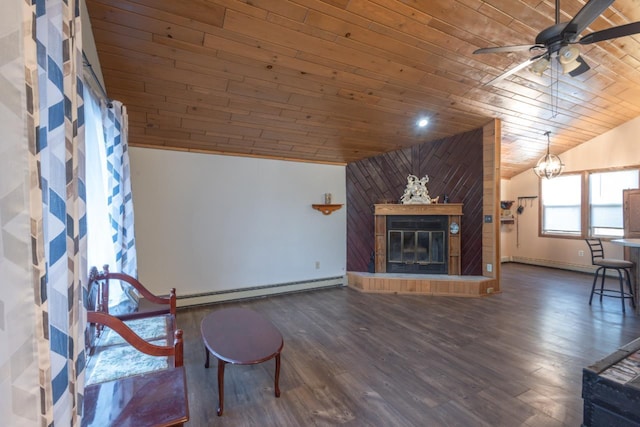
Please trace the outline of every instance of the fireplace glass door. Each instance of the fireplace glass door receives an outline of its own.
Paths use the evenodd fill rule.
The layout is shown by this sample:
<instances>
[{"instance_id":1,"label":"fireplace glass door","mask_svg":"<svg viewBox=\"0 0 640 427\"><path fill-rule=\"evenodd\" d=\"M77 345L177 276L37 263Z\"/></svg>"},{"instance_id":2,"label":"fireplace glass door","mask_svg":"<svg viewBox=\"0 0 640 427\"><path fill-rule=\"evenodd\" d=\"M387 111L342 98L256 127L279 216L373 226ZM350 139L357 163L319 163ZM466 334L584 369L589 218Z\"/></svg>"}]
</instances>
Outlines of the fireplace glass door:
<instances>
[{"instance_id":1,"label":"fireplace glass door","mask_svg":"<svg viewBox=\"0 0 640 427\"><path fill-rule=\"evenodd\" d=\"M387 272L417 273L446 274L448 270L447 259L447 242L446 237L447 217L405 217L403 218L395 218L387 225L390 225L387 232Z\"/></svg>"},{"instance_id":2,"label":"fireplace glass door","mask_svg":"<svg viewBox=\"0 0 640 427\"><path fill-rule=\"evenodd\" d=\"M393 263L416 264L443 264L445 261L443 250L444 244L444 232L440 231L389 231L389 254L388 262Z\"/></svg>"}]
</instances>

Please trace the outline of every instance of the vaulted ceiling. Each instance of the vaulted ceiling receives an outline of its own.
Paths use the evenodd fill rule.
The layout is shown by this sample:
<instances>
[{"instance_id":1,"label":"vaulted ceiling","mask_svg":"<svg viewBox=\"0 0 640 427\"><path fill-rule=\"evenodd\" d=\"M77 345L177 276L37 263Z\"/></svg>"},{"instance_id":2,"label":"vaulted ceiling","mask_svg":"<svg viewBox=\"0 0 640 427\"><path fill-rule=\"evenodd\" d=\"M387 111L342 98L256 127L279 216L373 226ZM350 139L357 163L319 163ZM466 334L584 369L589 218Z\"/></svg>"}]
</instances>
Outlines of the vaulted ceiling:
<instances>
[{"instance_id":1,"label":"vaulted ceiling","mask_svg":"<svg viewBox=\"0 0 640 427\"><path fill-rule=\"evenodd\" d=\"M540 77L524 69L490 86L485 83L531 57L529 51L474 55L474 49L493 46L532 44L539 32L555 23L555 1L521 0L86 0L108 96L126 104L129 116L129 140L131 145L329 163L346 163L481 127L494 118L502 119L501 174L505 179L533 166L546 150L545 131L551 131L551 153L561 153L640 115L640 36L635 35L578 47L592 69L576 77L562 75L555 81L549 69ZM640 0L617 0L581 34L640 20ZM585 5L583 0L562 0L560 21L568 21ZM429 117L429 126L419 130L415 125L418 117Z\"/></svg>"}]
</instances>

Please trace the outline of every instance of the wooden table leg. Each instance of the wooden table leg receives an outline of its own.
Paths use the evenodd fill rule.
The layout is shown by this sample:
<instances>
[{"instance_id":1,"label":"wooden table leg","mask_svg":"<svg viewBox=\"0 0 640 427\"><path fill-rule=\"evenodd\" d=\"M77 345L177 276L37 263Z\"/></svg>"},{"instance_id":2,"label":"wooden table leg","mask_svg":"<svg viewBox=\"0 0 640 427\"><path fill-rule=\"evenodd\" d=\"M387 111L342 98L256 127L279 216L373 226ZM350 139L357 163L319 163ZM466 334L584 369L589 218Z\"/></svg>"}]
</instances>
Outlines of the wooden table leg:
<instances>
[{"instance_id":1,"label":"wooden table leg","mask_svg":"<svg viewBox=\"0 0 640 427\"><path fill-rule=\"evenodd\" d=\"M224 373L226 362L218 358L218 383L219 401L219 405L217 411L217 415L220 416L223 414L224 394Z\"/></svg>"},{"instance_id":2,"label":"wooden table leg","mask_svg":"<svg viewBox=\"0 0 640 427\"><path fill-rule=\"evenodd\" d=\"M631 276L632 282L630 285L633 291L633 299L635 306L635 313L640 315L640 248L634 247L624 246L624 259L635 263L631 269Z\"/></svg>"},{"instance_id":3,"label":"wooden table leg","mask_svg":"<svg viewBox=\"0 0 640 427\"><path fill-rule=\"evenodd\" d=\"M631 285L633 289L633 298L635 305L635 311L637 314L640 313L640 255L640 248L634 247L629 248L630 260L634 262L634 265L632 269L632 278L633 282Z\"/></svg>"},{"instance_id":4,"label":"wooden table leg","mask_svg":"<svg viewBox=\"0 0 640 427\"><path fill-rule=\"evenodd\" d=\"M274 388L276 397L280 397L279 381L280 369L281 358L280 357L280 353L278 353L275 358L275 362L276 366L275 373Z\"/></svg>"},{"instance_id":5,"label":"wooden table leg","mask_svg":"<svg viewBox=\"0 0 640 427\"><path fill-rule=\"evenodd\" d=\"M210 360L209 359L210 355L209 350L208 350L205 345L206 360L205 363L205 368L209 368L209 364Z\"/></svg>"}]
</instances>

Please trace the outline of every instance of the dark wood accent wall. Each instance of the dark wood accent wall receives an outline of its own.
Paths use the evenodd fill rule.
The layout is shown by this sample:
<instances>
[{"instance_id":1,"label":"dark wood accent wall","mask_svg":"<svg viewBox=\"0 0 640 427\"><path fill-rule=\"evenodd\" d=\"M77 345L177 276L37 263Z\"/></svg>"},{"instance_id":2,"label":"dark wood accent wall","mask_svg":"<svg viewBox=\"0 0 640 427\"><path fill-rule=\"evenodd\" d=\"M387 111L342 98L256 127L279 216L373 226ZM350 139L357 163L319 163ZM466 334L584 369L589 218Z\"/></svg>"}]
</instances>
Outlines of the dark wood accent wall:
<instances>
[{"instance_id":1,"label":"dark wood accent wall","mask_svg":"<svg viewBox=\"0 0 640 427\"><path fill-rule=\"evenodd\" d=\"M348 164L346 170L347 210L347 271L373 271L374 235L374 218L373 205L377 203L398 203L407 183L407 177L410 173L422 178L425 174L429 176L427 187L432 198L439 196L442 203L444 194L448 195L450 203L463 203L463 215L461 223L462 239L461 251L462 263L461 270L463 275L482 275L482 257L483 133L482 128L439 140L392 152Z\"/></svg>"}]
</instances>

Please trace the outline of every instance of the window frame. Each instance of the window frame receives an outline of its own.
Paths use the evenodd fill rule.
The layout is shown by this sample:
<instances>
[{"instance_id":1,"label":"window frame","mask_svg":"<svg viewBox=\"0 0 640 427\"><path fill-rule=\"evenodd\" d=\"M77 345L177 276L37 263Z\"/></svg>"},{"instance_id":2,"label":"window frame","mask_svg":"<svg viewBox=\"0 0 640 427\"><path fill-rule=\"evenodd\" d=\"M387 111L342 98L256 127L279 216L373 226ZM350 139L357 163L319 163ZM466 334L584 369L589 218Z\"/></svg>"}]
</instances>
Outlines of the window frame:
<instances>
[{"instance_id":1,"label":"window frame","mask_svg":"<svg viewBox=\"0 0 640 427\"><path fill-rule=\"evenodd\" d=\"M544 218L544 196L542 192L542 178L538 180L538 193L540 196L540 201L538 204L538 237L562 238L567 239L582 240L593 237L591 231L591 221L590 214L591 210L590 199L590 175L599 173L616 172L627 170L638 170L638 188L640 188L640 165L632 165L622 167L593 169L574 171L562 175L581 175L581 195L580 218L580 225L581 229L579 234L575 234L551 232L547 232L543 230ZM599 238L606 240L620 238L620 236L606 235L598 235Z\"/></svg>"}]
</instances>

